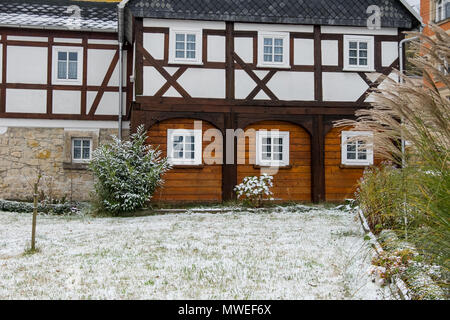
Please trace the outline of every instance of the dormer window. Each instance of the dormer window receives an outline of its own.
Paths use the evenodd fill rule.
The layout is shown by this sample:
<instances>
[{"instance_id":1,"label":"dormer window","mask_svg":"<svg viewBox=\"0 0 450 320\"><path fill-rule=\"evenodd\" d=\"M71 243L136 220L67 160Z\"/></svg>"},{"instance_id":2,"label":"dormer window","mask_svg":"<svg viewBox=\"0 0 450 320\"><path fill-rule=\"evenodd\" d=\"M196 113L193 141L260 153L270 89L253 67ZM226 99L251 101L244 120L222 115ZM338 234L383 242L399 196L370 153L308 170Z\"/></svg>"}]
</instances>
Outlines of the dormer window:
<instances>
[{"instance_id":1,"label":"dormer window","mask_svg":"<svg viewBox=\"0 0 450 320\"><path fill-rule=\"evenodd\" d=\"M170 34L170 56L169 63L176 64L202 64L202 30L177 30L171 29Z\"/></svg>"},{"instance_id":2,"label":"dormer window","mask_svg":"<svg viewBox=\"0 0 450 320\"><path fill-rule=\"evenodd\" d=\"M344 70L351 71L374 71L374 38L370 36L344 36Z\"/></svg>"},{"instance_id":3,"label":"dormer window","mask_svg":"<svg viewBox=\"0 0 450 320\"><path fill-rule=\"evenodd\" d=\"M259 33L258 38L259 36L258 43L259 43L258 48L259 55L258 56L258 66L263 67L285 68L289 68L289 50L290 52L289 44L289 33L275 32L277 33Z\"/></svg>"}]
</instances>

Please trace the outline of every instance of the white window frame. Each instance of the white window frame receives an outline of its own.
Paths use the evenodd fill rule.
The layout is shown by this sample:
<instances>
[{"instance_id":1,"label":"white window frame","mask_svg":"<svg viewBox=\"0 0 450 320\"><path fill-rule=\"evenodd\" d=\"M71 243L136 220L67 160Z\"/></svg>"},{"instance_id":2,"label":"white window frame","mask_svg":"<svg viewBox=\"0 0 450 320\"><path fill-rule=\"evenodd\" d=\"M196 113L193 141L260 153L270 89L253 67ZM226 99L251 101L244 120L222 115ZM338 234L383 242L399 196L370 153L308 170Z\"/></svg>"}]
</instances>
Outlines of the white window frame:
<instances>
[{"instance_id":1,"label":"white window frame","mask_svg":"<svg viewBox=\"0 0 450 320\"><path fill-rule=\"evenodd\" d=\"M202 65L203 53L202 51L203 47L202 42L203 44L203 31L200 29L179 29L171 28L169 34L169 64L185 64L198 65ZM176 34L183 34L185 35L190 34L194 34L196 37L195 48L195 52L196 56L195 59L183 58L176 58Z\"/></svg>"},{"instance_id":2,"label":"white window frame","mask_svg":"<svg viewBox=\"0 0 450 320\"><path fill-rule=\"evenodd\" d=\"M268 130L260 130L256 132L256 165L262 166L275 167L284 167L289 166L290 162L290 133L286 131ZM283 156L283 160L262 160L262 144L263 138L283 138L283 150L282 154Z\"/></svg>"},{"instance_id":3,"label":"white window frame","mask_svg":"<svg viewBox=\"0 0 450 320\"><path fill-rule=\"evenodd\" d=\"M258 67L283 68L290 68L290 32L258 32ZM279 38L283 39L283 62L268 62L264 61L264 38ZM271 53L274 55L274 52Z\"/></svg>"},{"instance_id":4,"label":"white window frame","mask_svg":"<svg viewBox=\"0 0 450 320\"><path fill-rule=\"evenodd\" d=\"M435 22L440 22L445 20L448 18L446 14L448 12L446 12L448 0L441 0L441 2L439 5L440 0L436 0L435 3L435 10L436 8L435 15ZM441 9L441 13L439 16L439 9Z\"/></svg>"},{"instance_id":5,"label":"white window frame","mask_svg":"<svg viewBox=\"0 0 450 320\"><path fill-rule=\"evenodd\" d=\"M73 137L71 143L71 154L72 162L77 163L83 163L90 162L92 159L92 154L93 140L92 138L84 137ZM75 156L75 142L76 140L80 140L81 142L81 159L75 159L74 154ZM84 141L88 141L90 142L89 151L89 159L83 159L83 143Z\"/></svg>"},{"instance_id":6,"label":"white window frame","mask_svg":"<svg viewBox=\"0 0 450 320\"><path fill-rule=\"evenodd\" d=\"M57 84L82 85L83 77L83 47L74 47L58 46L54 46L52 52L52 62L53 66L52 67L53 71L52 84ZM77 65L77 79L58 79L58 52L77 52L78 56Z\"/></svg>"},{"instance_id":7,"label":"white window frame","mask_svg":"<svg viewBox=\"0 0 450 320\"><path fill-rule=\"evenodd\" d=\"M348 35L344 35L344 71L358 71L371 72L375 72L374 61L374 37L372 36ZM358 61L358 65L350 65L350 42L368 42L368 55L367 59L368 61L367 66L363 66L359 65L359 58ZM359 48L359 43L358 46Z\"/></svg>"},{"instance_id":8,"label":"white window frame","mask_svg":"<svg viewBox=\"0 0 450 320\"><path fill-rule=\"evenodd\" d=\"M369 166L374 164L373 147L373 132L363 131L342 131L341 134L342 139L341 142L341 156L343 165L356 166ZM348 138L359 137L363 139L369 140L365 147L367 155L367 159L363 160L358 160L358 150L356 150L356 159L347 159L347 146Z\"/></svg>"},{"instance_id":9,"label":"white window frame","mask_svg":"<svg viewBox=\"0 0 450 320\"><path fill-rule=\"evenodd\" d=\"M167 155L169 163L173 165L202 165L202 130L177 129L167 129ZM173 146L173 137L176 136L180 136L180 135L184 137L189 136L194 136L194 159L175 159L173 156L174 149Z\"/></svg>"}]
</instances>

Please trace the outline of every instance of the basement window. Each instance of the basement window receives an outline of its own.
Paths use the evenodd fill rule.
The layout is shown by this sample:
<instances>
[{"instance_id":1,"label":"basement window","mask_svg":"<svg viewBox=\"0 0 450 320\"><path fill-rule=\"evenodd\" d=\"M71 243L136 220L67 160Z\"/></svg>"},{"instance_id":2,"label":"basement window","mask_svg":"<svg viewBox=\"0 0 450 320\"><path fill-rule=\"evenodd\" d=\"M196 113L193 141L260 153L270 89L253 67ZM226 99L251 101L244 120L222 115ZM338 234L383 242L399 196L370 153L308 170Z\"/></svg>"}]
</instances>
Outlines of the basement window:
<instances>
[{"instance_id":1,"label":"basement window","mask_svg":"<svg viewBox=\"0 0 450 320\"><path fill-rule=\"evenodd\" d=\"M373 154L373 147L372 143L373 137L373 132L351 131L342 131L342 164L347 165L366 166L373 165L374 161Z\"/></svg>"},{"instance_id":2,"label":"basement window","mask_svg":"<svg viewBox=\"0 0 450 320\"><path fill-rule=\"evenodd\" d=\"M374 71L374 37L368 36L344 36L344 70L351 71Z\"/></svg>"},{"instance_id":3,"label":"basement window","mask_svg":"<svg viewBox=\"0 0 450 320\"><path fill-rule=\"evenodd\" d=\"M92 148L92 139L88 138L73 138L72 141L72 161L75 162L84 162L89 161L91 160Z\"/></svg>"},{"instance_id":4,"label":"basement window","mask_svg":"<svg viewBox=\"0 0 450 320\"><path fill-rule=\"evenodd\" d=\"M82 81L83 48L79 47L53 47L53 83L58 84L76 84L81 85Z\"/></svg>"},{"instance_id":5,"label":"basement window","mask_svg":"<svg viewBox=\"0 0 450 320\"><path fill-rule=\"evenodd\" d=\"M167 136L167 144L168 148L167 152L168 158L170 163L174 165L202 165L202 134L201 130L173 129L169 129Z\"/></svg>"},{"instance_id":6,"label":"basement window","mask_svg":"<svg viewBox=\"0 0 450 320\"><path fill-rule=\"evenodd\" d=\"M289 132L283 132L274 130L270 131L261 130L256 133L256 164L262 166L280 167L289 166Z\"/></svg>"},{"instance_id":7,"label":"basement window","mask_svg":"<svg viewBox=\"0 0 450 320\"><path fill-rule=\"evenodd\" d=\"M169 62L175 64L202 64L202 30L178 30L170 29L170 49Z\"/></svg>"},{"instance_id":8,"label":"basement window","mask_svg":"<svg viewBox=\"0 0 450 320\"><path fill-rule=\"evenodd\" d=\"M280 33L258 33L258 66L263 67L268 67L289 68L289 54L290 48L289 33Z\"/></svg>"}]
</instances>

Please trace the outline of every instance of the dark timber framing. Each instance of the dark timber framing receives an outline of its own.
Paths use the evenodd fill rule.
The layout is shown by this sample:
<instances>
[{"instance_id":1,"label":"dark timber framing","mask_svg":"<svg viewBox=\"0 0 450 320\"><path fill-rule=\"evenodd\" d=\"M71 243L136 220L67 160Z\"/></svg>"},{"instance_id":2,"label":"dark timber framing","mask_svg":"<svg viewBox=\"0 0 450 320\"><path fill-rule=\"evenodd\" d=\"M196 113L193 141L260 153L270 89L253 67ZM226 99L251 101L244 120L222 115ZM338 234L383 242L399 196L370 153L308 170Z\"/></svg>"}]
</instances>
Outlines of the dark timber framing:
<instances>
[{"instance_id":1,"label":"dark timber framing","mask_svg":"<svg viewBox=\"0 0 450 320\"><path fill-rule=\"evenodd\" d=\"M0 90L1 94L0 105L0 118L52 119L69 120L106 120L113 121L117 120L117 116L111 115L96 115L95 113L105 92L119 92L119 87L108 85L119 59L118 46L113 44L99 44L89 43L88 40L117 40L116 33L83 32L55 30L35 30L4 28L0 28L1 40L3 57ZM11 46L36 47L48 48L47 61L47 78L45 84L11 83L7 82L7 49ZM56 85L52 83L53 51L53 46L83 47L83 58L82 81L81 85ZM6 105L7 89L46 90L46 113L22 113L6 112ZM88 54L88 49L109 50L114 50L115 54L111 62L100 86L87 86ZM52 109L53 103L53 94L55 90L74 91L81 91L80 114L54 114ZM46 37L48 41L9 40L7 36ZM87 91L98 92L89 113L87 113ZM132 64L132 52L129 51L127 66L128 79L131 74ZM55 41L56 38L71 39L79 39L79 43ZM127 81L127 86L123 88L128 95L127 100L131 99L129 90L131 82ZM127 114L129 117L130 111L130 103L127 106ZM126 116L123 120L127 120Z\"/></svg>"},{"instance_id":2,"label":"dark timber framing","mask_svg":"<svg viewBox=\"0 0 450 320\"><path fill-rule=\"evenodd\" d=\"M379 35L375 36L375 70L382 75L373 83L363 72L358 73L370 88L355 102L329 102L323 100L323 72L343 72L344 43L342 34L323 34L319 25L314 26L312 33L290 32L291 67L282 71L314 72L314 101L282 101L268 88L267 84L279 70L270 68L257 67L258 47L257 31L235 31L233 22L226 22L224 30L203 30L203 65L177 65L168 63L169 49L169 28L143 27L142 19L135 20L136 45L136 98L131 115L131 128L133 132L142 123L148 128L161 121L179 118L187 118L207 121L222 131L224 140L233 138L235 147L234 152L235 160L233 164L227 163L227 150L223 151L222 197L224 201L234 198L233 188L237 184L236 137L227 134L227 129L245 128L252 124L266 120L289 122L300 126L307 131L311 139L311 187L312 201L316 203L325 201L325 137L333 127L333 121L345 118L354 118L356 109L369 107L369 104L364 102L371 89L377 88L385 76L398 66L398 59L388 67L382 67L381 48L382 41L399 41L403 36L389 36ZM177 81L189 68L225 69L225 99L192 98ZM294 41L298 38L314 40L314 66L294 65ZM166 79L165 85L152 97L143 96L143 66L152 66ZM156 33L165 34L164 60L156 60L143 47L143 33ZM224 36L226 45L225 63L207 61L208 35ZM244 70L250 78L254 80L256 86L244 100L235 99L235 69ZM322 40L337 40L339 64L335 66L322 66ZM247 63L235 52L234 43L236 37L253 39L253 63ZM173 86L184 98L171 98L162 96ZM253 100L262 91L270 98L266 101ZM172 76L163 68L168 66L180 68ZM255 70L265 70L269 71L265 77L261 79L255 74Z\"/></svg>"}]
</instances>

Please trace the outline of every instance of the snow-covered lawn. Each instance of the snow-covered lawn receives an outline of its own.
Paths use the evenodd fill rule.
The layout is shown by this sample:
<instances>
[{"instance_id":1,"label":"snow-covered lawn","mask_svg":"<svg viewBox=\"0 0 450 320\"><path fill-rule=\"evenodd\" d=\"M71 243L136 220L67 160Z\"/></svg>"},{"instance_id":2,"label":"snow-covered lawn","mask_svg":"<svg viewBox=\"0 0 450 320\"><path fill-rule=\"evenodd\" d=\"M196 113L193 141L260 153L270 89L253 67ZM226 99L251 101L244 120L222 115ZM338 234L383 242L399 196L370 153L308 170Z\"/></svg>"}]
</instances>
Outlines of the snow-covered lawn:
<instances>
[{"instance_id":1,"label":"snow-covered lawn","mask_svg":"<svg viewBox=\"0 0 450 320\"><path fill-rule=\"evenodd\" d=\"M311 208L299 205L286 208L275 208L269 213L246 212L213 214L203 213L181 214L128 218L59 217L38 216L37 242L40 252L33 255L24 255L31 231L31 215L0 212L0 299L232 299L388 299L387 291L373 284L368 273L372 253L355 214L335 209Z\"/></svg>"}]
</instances>

